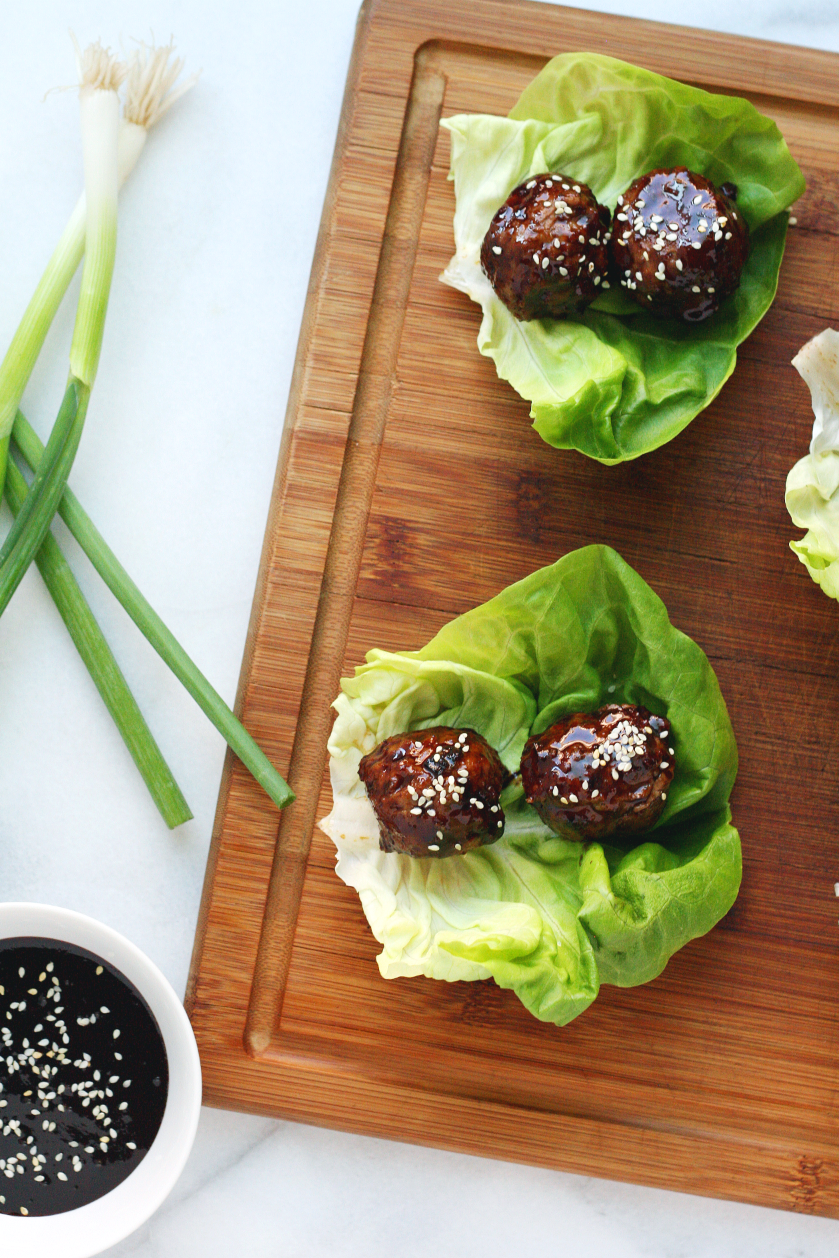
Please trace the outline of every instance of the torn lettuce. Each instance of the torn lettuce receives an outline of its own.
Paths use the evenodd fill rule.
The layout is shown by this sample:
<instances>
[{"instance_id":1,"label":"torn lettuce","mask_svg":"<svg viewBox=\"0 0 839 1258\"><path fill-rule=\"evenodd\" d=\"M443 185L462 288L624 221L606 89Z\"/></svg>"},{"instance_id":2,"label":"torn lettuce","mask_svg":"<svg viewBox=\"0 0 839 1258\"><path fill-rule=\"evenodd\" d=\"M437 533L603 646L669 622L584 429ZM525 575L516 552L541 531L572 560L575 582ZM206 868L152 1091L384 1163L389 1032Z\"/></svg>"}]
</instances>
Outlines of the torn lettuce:
<instances>
[{"instance_id":1,"label":"torn lettuce","mask_svg":"<svg viewBox=\"0 0 839 1258\"><path fill-rule=\"evenodd\" d=\"M794 524L808 531L800 541L792 541L790 545L815 581L829 597L839 599L839 452L839 333L832 329L827 329L806 344L792 361L810 389L814 414L814 424L809 454L797 462L788 475L785 496L786 506Z\"/></svg>"},{"instance_id":2,"label":"torn lettuce","mask_svg":"<svg viewBox=\"0 0 839 1258\"><path fill-rule=\"evenodd\" d=\"M536 1017L562 1025L577 1016L596 998L601 981L628 987L655 978L678 947L709 930L729 909L737 894L741 870L740 844L727 803L738 765L734 735L716 678L701 648L670 624L664 605L641 577L607 546L590 546L569 554L447 625L420 651L401 654L372 650L354 678L344 679L329 747L334 806L321 825L338 849L337 872L358 894L374 935L382 946L378 967L385 978L421 975L452 981L490 978L513 991ZM572 711L595 709L609 702L641 703L670 720L677 766L664 813L655 827L632 846L573 843L555 836L524 801L520 786L509 786L502 798L508 824L501 841L458 857L418 859L379 851L377 821L357 772L360 757L392 733L439 724L474 727L497 749L508 769L517 770L525 739Z\"/></svg>"},{"instance_id":3,"label":"torn lettuce","mask_svg":"<svg viewBox=\"0 0 839 1258\"><path fill-rule=\"evenodd\" d=\"M481 352L494 360L498 374L530 402L535 429L551 446L576 449L609 465L637 457L671 440L714 398L734 368L737 348L765 314L774 298L784 246L788 208L804 190L804 180L776 125L741 98L711 94L600 54L572 53L553 58L526 90L508 117L462 114L442 121L451 134L451 173L456 188L455 254L441 278L479 303L484 311L477 344ZM554 169L588 184L600 201L614 211L617 197L634 179L650 170L684 165L717 183L736 183L739 204L751 231L752 250L739 288L708 321L696 326L647 316L615 283L582 316L557 320L518 322L496 296L479 264L480 245L494 213L518 184L535 174Z\"/></svg>"}]
</instances>

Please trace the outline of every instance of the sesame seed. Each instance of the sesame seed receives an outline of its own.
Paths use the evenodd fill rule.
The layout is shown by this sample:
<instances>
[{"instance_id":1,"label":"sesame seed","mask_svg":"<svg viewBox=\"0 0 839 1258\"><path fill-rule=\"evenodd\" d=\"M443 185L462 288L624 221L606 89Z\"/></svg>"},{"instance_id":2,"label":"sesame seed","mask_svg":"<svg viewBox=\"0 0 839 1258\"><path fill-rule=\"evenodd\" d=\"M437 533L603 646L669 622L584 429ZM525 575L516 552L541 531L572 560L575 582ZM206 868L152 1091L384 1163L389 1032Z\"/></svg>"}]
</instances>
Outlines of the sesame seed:
<instances>
[{"instance_id":1,"label":"sesame seed","mask_svg":"<svg viewBox=\"0 0 839 1258\"><path fill-rule=\"evenodd\" d=\"M542 269L548 268L549 263L549 258L545 256L542 260L541 265Z\"/></svg>"},{"instance_id":2,"label":"sesame seed","mask_svg":"<svg viewBox=\"0 0 839 1258\"><path fill-rule=\"evenodd\" d=\"M701 194L697 194L693 199L693 204L698 204L701 202L702 198Z\"/></svg>"},{"instance_id":3,"label":"sesame seed","mask_svg":"<svg viewBox=\"0 0 839 1258\"><path fill-rule=\"evenodd\" d=\"M665 769L669 767L669 762L667 761L661 761L660 767L661 769Z\"/></svg>"},{"instance_id":4,"label":"sesame seed","mask_svg":"<svg viewBox=\"0 0 839 1258\"><path fill-rule=\"evenodd\" d=\"M796 216L791 215L788 221L789 225L794 227L798 225L798 220Z\"/></svg>"},{"instance_id":5,"label":"sesame seed","mask_svg":"<svg viewBox=\"0 0 839 1258\"><path fill-rule=\"evenodd\" d=\"M694 293L700 293L700 287L696 285L693 285L691 291Z\"/></svg>"},{"instance_id":6,"label":"sesame seed","mask_svg":"<svg viewBox=\"0 0 839 1258\"><path fill-rule=\"evenodd\" d=\"M421 815L422 809L418 807L410 809L410 815Z\"/></svg>"},{"instance_id":7,"label":"sesame seed","mask_svg":"<svg viewBox=\"0 0 839 1258\"><path fill-rule=\"evenodd\" d=\"M569 802L568 798L564 797L560 797L560 801L563 806L568 806Z\"/></svg>"},{"instance_id":8,"label":"sesame seed","mask_svg":"<svg viewBox=\"0 0 839 1258\"><path fill-rule=\"evenodd\" d=\"M533 253L533 261L535 265L540 266L540 257L539 253Z\"/></svg>"},{"instance_id":9,"label":"sesame seed","mask_svg":"<svg viewBox=\"0 0 839 1258\"><path fill-rule=\"evenodd\" d=\"M666 793L662 791L661 798L664 801L666 801L667 797Z\"/></svg>"},{"instance_id":10,"label":"sesame seed","mask_svg":"<svg viewBox=\"0 0 839 1258\"><path fill-rule=\"evenodd\" d=\"M436 844L429 844L428 849L430 851L440 851L440 845Z\"/></svg>"},{"instance_id":11,"label":"sesame seed","mask_svg":"<svg viewBox=\"0 0 839 1258\"><path fill-rule=\"evenodd\" d=\"M611 771L612 775L613 780L618 780L619 775L617 770L613 767Z\"/></svg>"},{"instance_id":12,"label":"sesame seed","mask_svg":"<svg viewBox=\"0 0 839 1258\"><path fill-rule=\"evenodd\" d=\"M591 799L595 799L599 797L599 791L595 789L591 793Z\"/></svg>"},{"instance_id":13,"label":"sesame seed","mask_svg":"<svg viewBox=\"0 0 839 1258\"><path fill-rule=\"evenodd\" d=\"M568 276L568 269L562 266L558 269L561 276L566 277Z\"/></svg>"},{"instance_id":14,"label":"sesame seed","mask_svg":"<svg viewBox=\"0 0 839 1258\"><path fill-rule=\"evenodd\" d=\"M537 180L533 179L526 184L526 188L529 190L536 186Z\"/></svg>"},{"instance_id":15,"label":"sesame seed","mask_svg":"<svg viewBox=\"0 0 839 1258\"><path fill-rule=\"evenodd\" d=\"M456 843L458 844L455 844L455 848L458 852L462 850L462 846L460 843Z\"/></svg>"},{"instance_id":16,"label":"sesame seed","mask_svg":"<svg viewBox=\"0 0 839 1258\"><path fill-rule=\"evenodd\" d=\"M697 250L701 248L702 241L695 241L691 243L693 248Z\"/></svg>"},{"instance_id":17,"label":"sesame seed","mask_svg":"<svg viewBox=\"0 0 839 1258\"><path fill-rule=\"evenodd\" d=\"M502 253L502 248L499 246L493 246L492 251L494 254L499 255Z\"/></svg>"},{"instance_id":18,"label":"sesame seed","mask_svg":"<svg viewBox=\"0 0 839 1258\"><path fill-rule=\"evenodd\" d=\"M571 804L578 804L578 797L574 794L569 795L569 800Z\"/></svg>"}]
</instances>

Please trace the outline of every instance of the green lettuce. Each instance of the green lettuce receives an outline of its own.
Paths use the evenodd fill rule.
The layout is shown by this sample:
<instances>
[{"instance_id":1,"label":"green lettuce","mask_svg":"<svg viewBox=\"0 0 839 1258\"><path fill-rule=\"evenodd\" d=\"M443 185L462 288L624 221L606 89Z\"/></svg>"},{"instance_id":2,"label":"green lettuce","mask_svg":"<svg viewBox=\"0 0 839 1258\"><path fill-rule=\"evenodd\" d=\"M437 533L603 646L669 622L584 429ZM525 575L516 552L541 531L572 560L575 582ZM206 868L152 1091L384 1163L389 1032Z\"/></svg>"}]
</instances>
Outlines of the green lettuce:
<instances>
[{"instance_id":1,"label":"green lettuce","mask_svg":"<svg viewBox=\"0 0 839 1258\"><path fill-rule=\"evenodd\" d=\"M798 461L788 474L785 492L785 504L794 524L807 530L803 539L789 543L812 578L829 597L839 599L839 333L829 327L806 343L791 362L809 387L814 414L814 422L809 454Z\"/></svg>"},{"instance_id":2,"label":"green lettuce","mask_svg":"<svg viewBox=\"0 0 839 1258\"><path fill-rule=\"evenodd\" d=\"M530 402L534 427L548 444L558 448L574 448L608 465L634 458L671 440L714 398L735 367L737 348L767 311L775 295L784 246L789 207L804 190L804 179L775 124L744 99L711 94L600 54L572 53L553 58L524 92L508 118L462 114L442 121L451 133L451 174L456 190L455 254L441 279L468 294L484 309L477 347L494 360L498 374ZM619 288L601 294L587 312L577 318L519 322L497 298L479 264L480 245L495 212L516 185L535 174L554 169L588 184L601 202L614 210L617 197L639 176L651 170L683 165L717 183L737 184L737 202L751 231L752 250L739 288L710 319L697 326L650 317Z\"/></svg>"},{"instance_id":3,"label":"green lettuce","mask_svg":"<svg viewBox=\"0 0 839 1258\"><path fill-rule=\"evenodd\" d=\"M338 848L337 873L358 895L381 952L377 962L384 978L421 975L452 981L490 978L514 991L535 1017L564 1025L595 1000L601 982L629 987L655 978L678 947L709 930L731 908L741 876L740 844L727 803L737 770L736 742L716 678L701 648L671 625L664 605L643 579L607 546L590 546L569 554L447 625L420 651L396 654L373 649L353 678L344 679L329 747L334 809L320 824ZM508 769L516 772L525 740L567 714L610 702L640 703L669 720L674 741L676 772L661 819L635 846L572 843L555 836L525 802L520 784L513 782L502 795L507 830L499 842L457 857L419 859L379 851L377 821L357 772L359 759L390 734L437 724L474 727L495 746Z\"/></svg>"}]
</instances>

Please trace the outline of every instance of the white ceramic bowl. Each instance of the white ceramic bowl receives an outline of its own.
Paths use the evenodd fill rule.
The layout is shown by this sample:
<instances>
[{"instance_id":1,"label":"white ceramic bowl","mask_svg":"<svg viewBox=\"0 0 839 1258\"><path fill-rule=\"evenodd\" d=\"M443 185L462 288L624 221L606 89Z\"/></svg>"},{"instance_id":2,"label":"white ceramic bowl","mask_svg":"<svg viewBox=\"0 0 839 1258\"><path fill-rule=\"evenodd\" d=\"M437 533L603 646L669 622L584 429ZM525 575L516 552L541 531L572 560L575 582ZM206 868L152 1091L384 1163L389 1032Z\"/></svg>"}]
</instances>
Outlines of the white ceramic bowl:
<instances>
[{"instance_id":1,"label":"white ceramic bowl","mask_svg":"<svg viewBox=\"0 0 839 1258\"><path fill-rule=\"evenodd\" d=\"M16 1258L90 1258L123 1239L141 1225L163 1202L181 1173L194 1140L201 1103L201 1069L193 1032L180 1000L162 973L141 951L114 930L86 916L64 909L28 903L0 903L0 939L24 936L55 939L87 949L115 966L140 991L156 1018L163 1037L168 1058L169 1088L163 1119L152 1146L138 1167L118 1186L95 1201L71 1211L49 1216L23 1218L0 1213L0 1255Z\"/></svg>"}]
</instances>

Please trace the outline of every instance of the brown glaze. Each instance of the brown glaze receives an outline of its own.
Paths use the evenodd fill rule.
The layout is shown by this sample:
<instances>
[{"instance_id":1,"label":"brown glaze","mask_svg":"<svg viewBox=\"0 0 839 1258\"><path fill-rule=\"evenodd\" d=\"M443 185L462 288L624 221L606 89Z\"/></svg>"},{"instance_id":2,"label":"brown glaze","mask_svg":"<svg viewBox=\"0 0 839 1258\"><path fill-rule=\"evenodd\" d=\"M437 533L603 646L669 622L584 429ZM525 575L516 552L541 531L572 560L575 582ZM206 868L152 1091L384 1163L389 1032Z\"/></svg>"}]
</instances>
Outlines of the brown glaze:
<instances>
[{"instance_id":1,"label":"brown glaze","mask_svg":"<svg viewBox=\"0 0 839 1258\"><path fill-rule=\"evenodd\" d=\"M586 840L633 834L648 829L660 817L675 768L670 723L640 706L611 704L593 713L574 713L526 742L520 766L526 798L546 824L563 837Z\"/></svg>"},{"instance_id":2,"label":"brown glaze","mask_svg":"<svg viewBox=\"0 0 839 1258\"><path fill-rule=\"evenodd\" d=\"M474 730L439 726L389 737L359 762L359 777L364 784L380 825L380 849L415 856L446 857L497 841L504 832L504 814L498 801L506 772L495 750Z\"/></svg>"},{"instance_id":3,"label":"brown glaze","mask_svg":"<svg viewBox=\"0 0 839 1258\"><path fill-rule=\"evenodd\" d=\"M497 295L519 320L560 317L581 312L593 301L604 282L608 288L608 250L607 245L610 211L599 205L589 187L565 175L548 173L531 178L515 189L493 218L481 247L481 264Z\"/></svg>"},{"instance_id":4,"label":"brown glaze","mask_svg":"<svg viewBox=\"0 0 839 1258\"><path fill-rule=\"evenodd\" d=\"M727 184L719 189L702 176L683 168L653 171L636 180L617 202L611 242L612 257L620 273L620 284L650 313L661 316L677 316L694 323L703 320L716 311L722 300L737 289L749 250L749 235L745 220L734 204L737 189Z\"/></svg>"}]
</instances>

